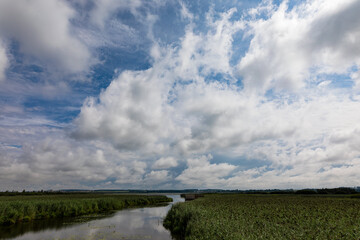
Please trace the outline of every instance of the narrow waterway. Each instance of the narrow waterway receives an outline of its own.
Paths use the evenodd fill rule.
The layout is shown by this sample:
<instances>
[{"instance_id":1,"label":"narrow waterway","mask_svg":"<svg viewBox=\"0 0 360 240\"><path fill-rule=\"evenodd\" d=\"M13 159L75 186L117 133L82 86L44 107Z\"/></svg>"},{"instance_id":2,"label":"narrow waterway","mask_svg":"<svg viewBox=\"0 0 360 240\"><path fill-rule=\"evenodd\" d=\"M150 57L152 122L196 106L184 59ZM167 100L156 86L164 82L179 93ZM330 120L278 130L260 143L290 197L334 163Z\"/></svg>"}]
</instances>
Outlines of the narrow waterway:
<instances>
[{"instance_id":1,"label":"narrow waterway","mask_svg":"<svg viewBox=\"0 0 360 240\"><path fill-rule=\"evenodd\" d=\"M133 240L145 239L168 240L172 240L170 232L163 227L162 221L173 204L177 202L184 201L179 195L166 195L173 198L173 202L165 206L128 209L122 210L111 214L99 215L94 215L64 219L55 219L51 220L35 221L28 223L17 224L13 226L0 228L0 239L33 240L48 240L52 239L61 240L116 240L120 239Z\"/></svg>"}]
</instances>

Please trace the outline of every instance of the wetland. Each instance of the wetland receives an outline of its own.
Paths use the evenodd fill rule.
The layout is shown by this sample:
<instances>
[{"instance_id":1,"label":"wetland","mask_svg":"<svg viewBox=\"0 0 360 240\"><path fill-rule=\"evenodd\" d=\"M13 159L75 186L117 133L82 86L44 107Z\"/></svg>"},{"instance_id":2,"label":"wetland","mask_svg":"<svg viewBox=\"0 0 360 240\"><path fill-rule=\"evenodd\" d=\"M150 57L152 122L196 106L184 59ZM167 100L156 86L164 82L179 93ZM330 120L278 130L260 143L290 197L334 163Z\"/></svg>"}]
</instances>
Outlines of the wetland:
<instances>
[{"instance_id":1,"label":"wetland","mask_svg":"<svg viewBox=\"0 0 360 240\"><path fill-rule=\"evenodd\" d=\"M132 201L127 202L134 203L135 199L141 198L141 201L126 207L119 211L115 209L89 214L83 214L79 216L72 216L40 219L26 222L17 222L8 226L4 225L0 227L0 239L14 239L18 240L43 239L66 240L91 239L95 240L130 239L160 239L158 240L172 239L170 232L163 227L163 220L173 203L183 201L179 195L167 195L174 200L170 204L165 196L148 196L140 195L131 197ZM130 197L119 195L110 197L117 197L123 200ZM141 202L145 199L150 199L151 204Z\"/></svg>"}]
</instances>

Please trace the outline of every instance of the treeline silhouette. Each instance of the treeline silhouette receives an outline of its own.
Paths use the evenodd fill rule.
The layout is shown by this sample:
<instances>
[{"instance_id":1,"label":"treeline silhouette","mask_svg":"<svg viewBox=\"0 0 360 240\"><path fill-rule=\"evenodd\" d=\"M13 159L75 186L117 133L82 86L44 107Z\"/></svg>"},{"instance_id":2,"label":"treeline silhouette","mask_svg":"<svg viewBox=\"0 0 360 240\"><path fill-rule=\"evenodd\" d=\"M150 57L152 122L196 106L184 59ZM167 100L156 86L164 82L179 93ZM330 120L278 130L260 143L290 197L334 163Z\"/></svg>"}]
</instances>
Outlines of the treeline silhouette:
<instances>
[{"instance_id":1,"label":"treeline silhouette","mask_svg":"<svg viewBox=\"0 0 360 240\"><path fill-rule=\"evenodd\" d=\"M283 190L278 189L258 190L249 190L241 191L241 193L250 194L353 194L360 193L354 188L344 187L340 187L338 188L332 188L312 189L305 189L295 190L291 189Z\"/></svg>"},{"instance_id":2,"label":"treeline silhouette","mask_svg":"<svg viewBox=\"0 0 360 240\"><path fill-rule=\"evenodd\" d=\"M353 188L350 188L342 187L340 188L332 188L314 189L304 189L296 191L295 194L354 194L358 192Z\"/></svg>"},{"instance_id":3,"label":"treeline silhouette","mask_svg":"<svg viewBox=\"0 0 360 240\"><path fill-rule=\"evenodd\" d=\"M18 196L22 195L27 196L44 195L55 195L72 194L76 193L77 194L85 194L89 192L80 192L82 191L77 192L73 192L55 191L46 191L42 190L40 191L21 191L23 192L15 191L10 191L0 192L0 196Z\"/></svg>"},{"instance_id":4,"label":"treeline silhouette","mask_svg":"<svg viewBox=\"0 0 360 240\"><path fill-rule=\"evenodd\" d=\"M353 188L349 187L340 187L336 188L332 188L310 189L311 188L297 190L293 189L274 189L258 190L254 189L246 190L242 190L234 189L236 190L214 189L194 189L172 190L106 190L80 190L76 189L56 190L25 191L10 191L0 192L0 196L7 196L30 195L50 195L77 194L87 194L91 193L102 194L120 194L118 193L127 194L139 193L143 194L156 193L163 194L167 193L180 194L195 194L228 193L255 194L353 194L360 193L360 187Z\"/></svg>"}]
</instances>

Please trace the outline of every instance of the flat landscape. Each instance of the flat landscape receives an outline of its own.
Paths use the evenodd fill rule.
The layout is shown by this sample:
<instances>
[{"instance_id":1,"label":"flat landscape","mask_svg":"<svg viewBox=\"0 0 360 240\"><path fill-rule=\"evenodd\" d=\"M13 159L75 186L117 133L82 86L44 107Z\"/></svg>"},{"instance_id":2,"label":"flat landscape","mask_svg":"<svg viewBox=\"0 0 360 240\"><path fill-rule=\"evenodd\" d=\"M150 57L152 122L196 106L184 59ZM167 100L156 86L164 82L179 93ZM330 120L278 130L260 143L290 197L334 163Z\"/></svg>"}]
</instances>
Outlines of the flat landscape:
<instances>
[{"instance_id":1,"label":"flat landscape","mask_svg":"<svg viewBox=\"0 0 360 240\"><path fill-rule=\"evenodd\" d=\"M164 226L169 229L179 239L360 239L360 200L357 195L350 196L342 195L288 195L258 194L254 195L250 194L208 194L201 198L187 202L175 204L168 213L164 221Z\"/></svg>"},{"instance_id":2,"label":"flat landscape","mask_svg":"<svg viewBox=\"0 0 360 240\"><path fill-rule=\"evenodd\" d=\"M143 239L170 240L174 238L195 240L282 239L360 239L360 0L0 0L0 240L94 240Z\"/></svg>"},{"instance_id":3,"label":"flat landscape","mask_svg":"<svg viewBox=\"0 0 360 240\"><path fill-rule=\"evenodd\" d=\"M152 205L171 201L173 200L165 196L126 195L118 194L91 194L85 193L81 194L58 194L36 195L30 195L0 196L0 225L10 225L19 222L26 222L34 220L53 218L69 217L114 210L119 210L130 207L136 207Z\"/></svg>"}]
</instances>

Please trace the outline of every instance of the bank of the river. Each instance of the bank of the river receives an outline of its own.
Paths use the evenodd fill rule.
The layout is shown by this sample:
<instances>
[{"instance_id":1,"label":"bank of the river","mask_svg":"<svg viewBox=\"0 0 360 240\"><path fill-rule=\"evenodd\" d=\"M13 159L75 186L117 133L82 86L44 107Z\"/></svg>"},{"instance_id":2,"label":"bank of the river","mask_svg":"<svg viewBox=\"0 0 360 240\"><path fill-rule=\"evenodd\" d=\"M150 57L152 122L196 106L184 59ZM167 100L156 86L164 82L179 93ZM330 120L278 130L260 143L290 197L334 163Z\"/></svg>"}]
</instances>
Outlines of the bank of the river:
<instances>
[{"instance_id":1,"label":"bank of the river","mask_svg":"<svg viewBox=\"0 0 360 240\"><path fill-rule=\"evenodd\" d=\"M137 207L158 204L172 201L172 199L165 196L145 195L97 194L92 194L75 194L53 195L27 196L0 196L0 225L10 225L19 222L26 222L39 219L60 218L64 217L77 216L113 210L118 210L130 207Z\"/></svg>"},{"instance_id":2,"label":"bank of the river","mask_svg":"<svg viewBox=\"0 0 360 240\"><path fill-rule=\"evenodd\" d=\"M179 195L168 195L168 197L173 199L173 202L161 204L149 205L142 207L133 207L117 211L104 212L74 217L55 218L25 222L21 222L8 226L0 226L0 240L31 240L35 239L58 240L116 240L120 239L135 240L144 239L171 240L172 237L169 231L163 227L163 220L169 210L174 203L185 200Z\"/></svg>"},{"instance_id":3,"label":"bank of the river","mask_svg":"<svg viewBox=\"0 0 360 240\"><path fill-rule=\"evenodd\" d=\"M360 239L360 199L351 198L343 196L306 196L284 195L257 195L235 194L209 194L204 197L188 202L175 204L168 213L164 221L164 226L181 239L185 239L189 240L194 239Z\"/></svg>"}]
</instances>

